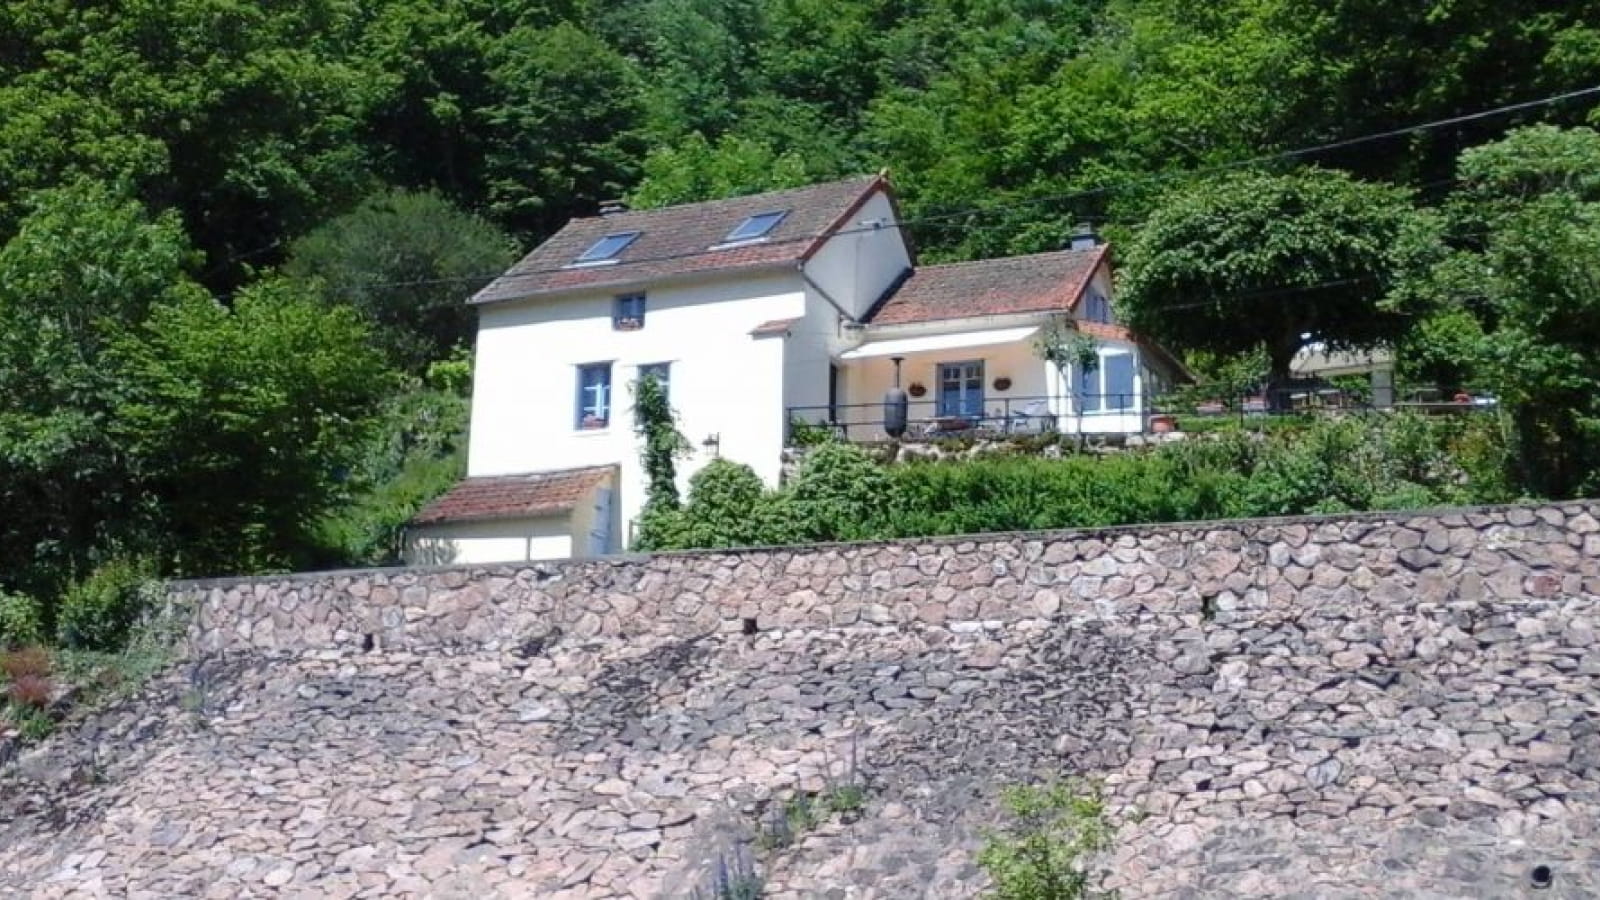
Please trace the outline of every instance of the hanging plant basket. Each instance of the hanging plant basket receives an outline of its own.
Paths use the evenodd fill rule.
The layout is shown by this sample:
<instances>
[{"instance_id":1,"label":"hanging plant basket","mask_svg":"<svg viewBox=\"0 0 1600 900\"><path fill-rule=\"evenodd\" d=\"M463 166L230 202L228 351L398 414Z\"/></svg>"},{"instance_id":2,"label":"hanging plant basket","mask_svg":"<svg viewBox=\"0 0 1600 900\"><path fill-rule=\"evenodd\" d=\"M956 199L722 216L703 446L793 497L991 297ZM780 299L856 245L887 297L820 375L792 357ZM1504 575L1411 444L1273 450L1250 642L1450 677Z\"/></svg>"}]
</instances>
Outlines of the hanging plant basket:
<instances>
[{"instance_id":1,"label":"hanging plant basket","mask_svg":"<svg viewBox=\"0 0 1600 900\"><path fill-rule=\"evenodd\" d=\"M993 384L994 390L1002 392L1008 390L1012 385L1012 380L1008 377L1002 376L994 379Z\"/></svg>"},{"instance_id":2,"label":"hanging plant basket","mask_svg":"<svg viewBox=\"0 0 1600 900\"><path fill-rule=\"evenodd\" d=\"M926 388L920 383L912 382L907 389L908 396L919 398L926 394Z\"/></svg>"}]
</instances>

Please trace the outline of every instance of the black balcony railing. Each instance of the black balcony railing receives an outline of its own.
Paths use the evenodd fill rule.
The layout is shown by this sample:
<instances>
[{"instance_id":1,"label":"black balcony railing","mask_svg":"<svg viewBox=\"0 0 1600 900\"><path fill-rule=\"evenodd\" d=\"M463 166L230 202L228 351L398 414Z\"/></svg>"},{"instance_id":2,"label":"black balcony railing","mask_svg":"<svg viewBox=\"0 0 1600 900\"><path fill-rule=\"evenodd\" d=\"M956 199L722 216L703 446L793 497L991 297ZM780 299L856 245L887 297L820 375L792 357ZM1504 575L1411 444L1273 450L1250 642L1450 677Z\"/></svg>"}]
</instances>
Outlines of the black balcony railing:
<instances>
[{"instance_id":1,"label":"black balcony railing","mask_svg":"<svg viewBox=\"0 0 1600 900\"><path fill-rule=\"evenodd\" d=\"M1073 400L1061 397L1021 396L988 399L982 402L910 398L908 402L906 440L969 436L1002 436L1077 431L1125 432L1142 430L1138 422L1144 412L1135 393L1081 396L1081 422ZM886 439L883 402L878 403L793 407L788 410L791 443L804 443L807 437L829 435L845 440L869 441Z\"/></svg>"},{"instance_id":2,"label":"black balcony railing","mask_svg":"<svg viewBox=\"0 0 1600 900\"><path fill-rule=\"evenodd\" d=\"M1426 390L1396 390L1394 400L1376 406L1368 393L1311 385L1226 395L1194 390L1142 400L1136 393L1064 396L1017 396L960 402L951 399L909 398L905 441L930 440L954 437L1000 437L1035 434L1130 434L1220 423L1232 418L1247 422L1282 417L1408 409L1426 413L1464 413L1493 409L1497 402L1490 396L1464 392L1449 394ZM862 442L887 440L883 402L788 408L789 442L795 444L831 438Z\"/></svg>"}]
</instances>

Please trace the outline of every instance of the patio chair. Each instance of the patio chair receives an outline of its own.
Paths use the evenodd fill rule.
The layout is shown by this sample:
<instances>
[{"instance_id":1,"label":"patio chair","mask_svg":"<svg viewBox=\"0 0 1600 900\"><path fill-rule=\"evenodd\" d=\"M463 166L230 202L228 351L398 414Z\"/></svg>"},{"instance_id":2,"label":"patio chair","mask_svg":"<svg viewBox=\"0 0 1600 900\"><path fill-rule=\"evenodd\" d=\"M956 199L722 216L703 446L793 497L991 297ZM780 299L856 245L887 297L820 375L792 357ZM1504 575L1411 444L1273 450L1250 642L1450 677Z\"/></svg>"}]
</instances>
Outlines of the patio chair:
<instances>
[{"instance_id":1,"label":"patio chair","mask_svg":"<svg viewBox=\"0 0 1600 900\"><path fill-rule=\"evenodd\" d=\"M1010 420L1006 426L1007 433L1023 434L1044 433L1055 429L1055 417L1047 400L1033 400L1021 408L1012 411Z\"/></svg>"}]
</instances>

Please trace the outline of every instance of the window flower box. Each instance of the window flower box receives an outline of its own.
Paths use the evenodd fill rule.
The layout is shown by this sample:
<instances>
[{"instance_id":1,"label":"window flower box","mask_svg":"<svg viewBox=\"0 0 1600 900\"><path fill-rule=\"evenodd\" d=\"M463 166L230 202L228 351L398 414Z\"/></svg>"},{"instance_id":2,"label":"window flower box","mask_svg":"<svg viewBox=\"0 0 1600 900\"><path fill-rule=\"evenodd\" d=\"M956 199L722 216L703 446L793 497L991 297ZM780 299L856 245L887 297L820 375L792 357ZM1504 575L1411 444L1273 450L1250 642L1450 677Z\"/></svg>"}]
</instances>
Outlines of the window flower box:
<instances>
[{"instance_id":1,"label":"window flower box","mask_svg":"<svg viewBox=\"0 0 1600 900\"><path fill-rule=\"evenodd\" d=\"M619 317L614 320L614 329L620 331L633 331L640 330L643 326L643 320L633 317Z\"/></svg>"},{"instance_id":2,"label":"window flower box","mask_svg":"<svg viewBox=\"0 0 1600 900\"><path fill-rule=\"evenodd\" d=\"M607 419L594 415L585 415L580 423L581 430L597 430L606 428L608 424Z\"/></svg>"}]
</instances>

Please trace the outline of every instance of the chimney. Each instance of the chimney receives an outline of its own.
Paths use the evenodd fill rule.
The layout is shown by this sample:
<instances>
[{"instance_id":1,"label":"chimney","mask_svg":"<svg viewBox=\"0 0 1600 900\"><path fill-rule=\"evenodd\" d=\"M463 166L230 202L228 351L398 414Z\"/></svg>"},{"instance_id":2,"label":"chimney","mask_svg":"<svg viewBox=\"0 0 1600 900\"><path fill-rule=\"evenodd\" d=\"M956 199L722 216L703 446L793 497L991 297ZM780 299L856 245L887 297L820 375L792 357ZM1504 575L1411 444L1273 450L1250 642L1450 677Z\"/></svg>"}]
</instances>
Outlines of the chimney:
<instances>
[{"instance_id":1,"label":"chimney","mask_svg":"<svg viewBox=\"0 0 1600 900\"><path fill-rule=\"evenodd\" d=\"M627 203L620 199L614 199L601 201L598 213L602 216L612 216L630 211Z\"/></svg>"},{"instance_id":2,"label":"chimney","mask_svg":"<svg viewBox=\"0 0 1600 900\"><path fill-rule=\"evenodd\" d=\"M1070 236L1067 249L1076 250L1087 250L1092 249L1100 244L1100 240L1093 227L1092 223L1084 222L1075 226Z\"/></svg>"}]
</instances>

